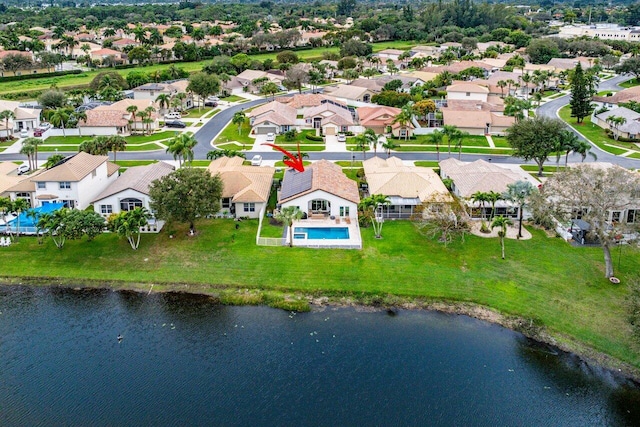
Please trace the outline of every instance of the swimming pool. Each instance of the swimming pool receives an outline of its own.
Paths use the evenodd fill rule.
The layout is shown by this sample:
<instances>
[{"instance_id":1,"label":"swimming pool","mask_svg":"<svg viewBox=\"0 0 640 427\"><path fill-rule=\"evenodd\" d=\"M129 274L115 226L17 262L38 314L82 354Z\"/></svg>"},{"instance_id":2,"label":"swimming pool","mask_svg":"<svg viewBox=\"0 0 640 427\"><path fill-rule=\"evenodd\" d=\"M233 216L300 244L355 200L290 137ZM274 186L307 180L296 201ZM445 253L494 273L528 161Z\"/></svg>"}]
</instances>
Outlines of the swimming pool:
<instances>
[{"instance_id":1,"label":"swimming pool","mask_svg":"<svg viewBox=\"0 0 640 427\"><path fill-rule=\"evenodd\" d=\"M349 229L346 227L296 227L294 230L294 239L330 239L334 240L339 239L349 239Z\"/></svg>"}]
</instances>

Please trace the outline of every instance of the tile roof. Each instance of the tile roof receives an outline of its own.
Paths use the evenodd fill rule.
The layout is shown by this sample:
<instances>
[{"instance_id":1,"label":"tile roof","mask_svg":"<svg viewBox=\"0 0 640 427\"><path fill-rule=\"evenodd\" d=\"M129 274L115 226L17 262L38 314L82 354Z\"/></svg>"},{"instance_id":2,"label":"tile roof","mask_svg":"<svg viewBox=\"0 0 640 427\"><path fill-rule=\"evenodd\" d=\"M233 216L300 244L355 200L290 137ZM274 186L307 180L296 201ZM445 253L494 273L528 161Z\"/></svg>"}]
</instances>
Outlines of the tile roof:
<instances>
[{"instance_id":1,"label":"tile roof","mask_svg":"<svg viewBox=\"0 0 640 427\"><path fill-rule=\"evenodd\" d=\"M462 92L479 93L488 94L489 90L488 88L478 84L470 83L457 83L446 87L446 92Z\"/></svg>"},{"instance_id":2,"label":"tile roof","mask_svg":"<svg viewBox=\"0 0 640 427\"><path fill-rule=\"evenodd\" d=\"M537 186L538 182L523 170L508 169L482 160L477 160L470 163L460 161L454 158L450 158L440 162L441 174L453 180L456 189L461 197L468 198L477 191L484 192L494 191L500 193L506 192L508 184L512 184L518 181L527 181Z\"/></svg>"},{"instance_id":3,"label":"tile roof","mask_svg":"<svg viewBox=\"0 0 640 427\"><path fill-rule=\"evenodd\" d=\"M430 168L411 166L405 166L399 158L393 157L385 159L376 156L363 162L363 166L369 187L370 194L380 194L388 196L396 196L404 198L419 198L422 202L437 196L438 201L452 200L451 195L437 174Z\"/></svg>"},{"instance_id":4,"label":"tile roof","mask_svg":"<svg viewBox=\"0 0 640 427\"><path fill-rule=\"evenodd\" d=\"M357 111L360 122L361 125L365 127L375 127L392 125L396 116L402 111L399 108L383 106L377 107L359 107Z\"/></svg>"},{"instance_id":5,"label":"tile roof","mask_svg":"<svg viewBox=\"0 0 640 427\"><path fill-rule=\"evenodd\" d=\"M128 125L128 119L129 113L124 113L120 110L101 110L98 108L86 111L87 119L86 121L82 121L78 123L78 127L123 127Z\"/></svg>"},{"instance_id":6,"label":"tile roof","mask_svg":"<svg viewBox=\"0 0 640 427\"><path fill-rule=\"evenodd\" d=\"M141 166L130 167L100 194L96 197L95 202L128 189L134 190L146 195L149 195L149 186L154 180L159 179L167 175L173 171L174 167L164 162L157 163Z\"/></svg>"},{"instance_id":7,"label":"tile roof","mask_svg":"<svg viewBox=\"0 0 640 427\"><path fill-rule=\"evenodd\" d=\"M327 87L324 91L337 98L342 98L351 100L355 100L359 98L365 94L369 89L361 87L352 86L343 84L339 84L334 88Z\"/></svg>"},{"instance_id":8,"label":"tile roof","mask_svg":"<svg viewBox=\"0 0 640 427\"><path fill-rule=\"evenodd\" d=\"M219 174L223 184L222 197L229 198L235 203L267 202L270 194L275 168L269 167L260 167L243 165L244 159L239 157L221 157L211 162L208 169L212 175Z\"/></svg>"},{"instance_id":9,"label":"tile roof","mask_svg":"<svg viewBox=\"0 0 640 427\"><path fill-rule=\"evenodd\" d=\"M31 179L35 182L56 182L65 181L76 182L81 180L104 163L108 161L108 156L96 156L83 152L79 152L64 162L46 171Z\"/></svg>"},{"instance_id":10,"label":"tile roof","mask_svg":"<svg viewBox=\"0 0 640 427\"><path fill-rule=\"evenodd\" d=\"M352 114L347 108L329 103L325 103L318 106L307 109L303 114L304 118L322 117L321 125L324 125L330 123L332 123L343 126L354 125Z\"/></svg>"},{"instance_id":11,"label":"tile roof","mask_svg":"<svg viewBox=\"0 0 640 427\"><path fill-rule=\"evenodd\" d=\"M280 125L293 125L296 123L297 111L295 108L277 101L272 101L253 110L247 114L249 117L253 118L252 123L254 126L260 123L267 121Z\"/></svg>"},{"instance_id":12,"label":"tile roof","mask_svg":"<svg viewBox=\"0 0 640 427\"><path fill-rule=\"evenodd\" d=\"M640 86L636 86L629 88L625 89L618 92L609 97L595 96L594 101L604 102L612 104L617 104L621 102L628 102L631 100L640 101Z\"/></svg>"},{"instance_id":13,"label":"tile roof","mask_svg":"<svg viewBox=\"0 0 640 427\"><path fill-rule=\"evenodd\" d=\"M288 169L285 174L282 184L280 204L309 193L319 190L332 194L336 196L355 203L359 203L360 199L357 184L356 182L348 178L342 171L341 167L326 160L321 160L306 167L304 172L298 172L292 169ZM290 189L300 175L305 178L311 180L311 184L310 188L298 191Z\"/></svg>"},{"instance_id":14,"label":"tile roof","mask_svg":"<svg viewBox=\"0 0 640 427\"><path fill-rule=\"evenodd\" d=\"M449 102L448 106L441 109L443 116L444 123L455 125L461 128L472 128L481 129L485 128L488 122L492 126L509 127L515 123L515 118L498 114L501 107L497 107L492 104L473 101L456 101L454 102Z\"/></svg>"},{"instance_id":15,"label":"tile roof","mask_svg":"<svg viewBox=\"0 0 640 427\"><path fill-rule=\"evenodd\" d=\"M325 100L330 100L333 102L338 102L334 97L321 94L296 94L296 95L278 98L277 101L285 104L293 108L299 109L303 108L314 107L319 105Z\"/></svg>"}]
</instances>

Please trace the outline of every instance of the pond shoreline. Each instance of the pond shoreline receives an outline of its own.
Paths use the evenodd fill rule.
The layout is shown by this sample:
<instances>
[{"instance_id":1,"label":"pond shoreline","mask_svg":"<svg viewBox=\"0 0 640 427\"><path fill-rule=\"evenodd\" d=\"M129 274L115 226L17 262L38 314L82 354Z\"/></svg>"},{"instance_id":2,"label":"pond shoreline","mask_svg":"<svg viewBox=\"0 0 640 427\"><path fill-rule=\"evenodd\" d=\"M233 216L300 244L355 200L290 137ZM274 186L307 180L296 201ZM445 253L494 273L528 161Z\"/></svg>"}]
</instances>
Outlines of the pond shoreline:
<instances>
[{"instance_id":1,"label":"pond shoreline","mask_svg":"<svg viewBox=\"0 0 640 427\"><path fill-rule=\"evenodd\" d=\"M640 387L640 369L586 345L572 338L547 329L544 325L537 324L535 320L513 315L501 313L489 307L469 302L405 297L393 295L362 294L356 295L345 293L332 294L320 292L312 294L289 291L273 291L256 288L242 288L235 286L183 283L150 283L115 281L100 281L46 277L14 277L0 276L0 286L23 286L56 287L74 290L99 289L145 293L180 293L200 295L212 297L216 303L224 305L264 305L290 311L305 311L320 310L326 307L352 307L375 310L388 310L391 315L395 309L436 311L450 314L463 315L498 325L522 334L529 339L554 347L564 352L573 354L586 364L608 370L613 376L620 377L633 382Z\"/></svg>"}]
</instances>

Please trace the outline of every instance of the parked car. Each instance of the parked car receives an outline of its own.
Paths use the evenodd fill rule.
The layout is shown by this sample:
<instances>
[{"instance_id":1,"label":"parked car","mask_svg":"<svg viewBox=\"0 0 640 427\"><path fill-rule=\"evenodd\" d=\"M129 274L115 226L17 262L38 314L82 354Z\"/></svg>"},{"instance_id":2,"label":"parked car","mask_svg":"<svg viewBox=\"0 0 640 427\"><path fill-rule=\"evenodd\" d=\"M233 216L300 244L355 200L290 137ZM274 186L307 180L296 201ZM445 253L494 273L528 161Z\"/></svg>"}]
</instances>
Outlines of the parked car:
<instances>
[{"instance_id":1,"label":"parked car","mask_svg":"<svg viewBox=\"0 0 640 427\"><path fill-rule=\"evenodd\" d=\"M171 112L164 115L165 119L179 119L182 117L180 112Z\"/></svg>"},{"instance_id":2,"label":"parked car","mask_svg":"<svg viewBox=\"0 0 640 427\"><path fill-rule=\"evenodd\" d=\"M20 138L27 138L29 135L28 131L24 129L20 131Z\"/></svg>"},{"instance_id":3,"label":"parked car","mask_svg":"<svg viewBox=\"0 0 640 427\"><path fill-rule=\"evenodd\" d=\"M262 161L262 156L260 155L256 155L252 157L251 161L251 165L254 166L260 166Z\"/></svg>"},{"instance_id":4,"label":"parked car","mask_svg":"<svg viewBox=\"0 0 640 427\"><path fill-rule=\"evenodd\" d=\"M346 135L341 133L337 135L337 141L340 142L346 142Z\"/></svg>"},{"instance_id":5,"label":"parked car","mask_svg":"<svg viewBox=\"0 0 640 427\"><path fill-rule=\"evenodd\" d=\"M177 120L171 120L169 121L165 121L165 125L166 127L179 128L186 128L186 124L184 122Z\"/></svg>"},{"instance_id":6,"label":"parked car","mask_svg":"<svg viewBox=\"0 0 640 427\"><path fill-rule=\"evenodd\" d=\"M46 131L46 130L39 128L35 128L33 134L34 132L34 137L42 137L44 132Z\"/></svg>"},{"instance_id":7,"label":"parked car","mask_svg":"<svg viewBox=\"0 0 640 427\"><path fill-rule=\"evenodd\" d=\"M29 165L25 163L19 166L18 165L17 171L18 175L21 175L28 172L30 169Z\"/></svg>"},{"instance_id":8,"label":"parked car","mask_svg":"<svg viewBox=\"0 0 640 427\"><path fill-rule=\"evenodd\" d=\"M210 96L206 98L206 101L217 102L219 101L219 98L215 96Z\"/></svg>"},{"instance_id":9,"label":"parked car","mask_svg":"<svg viewBox=\"0 0 640 427\"><path fill-rule=\"evenodd\" d=\"M267 133L266 141L271 142L275 141L275 134L273 133Z\"/></svg>"},{"instance_id":10,"label":"parked car","mask_svg":"<svg viewBox=\"0 0 640 427\"><path fill-rule=\"evenodd\" d=\"M45 131L51 128L53 126L50 123L46 122L41 122L39 128L44 130Z\"/></svg>"},{"instance_id":11,"label":"parked car","mask_svg":"<svg viewBox=\"0 0 640 427\"><path fill-rule=\"evenodd\" d=\"M204 103L205 106L208 107L217 107L218 105L217 101L206 100Z\"/></svg>"}]
</instances>

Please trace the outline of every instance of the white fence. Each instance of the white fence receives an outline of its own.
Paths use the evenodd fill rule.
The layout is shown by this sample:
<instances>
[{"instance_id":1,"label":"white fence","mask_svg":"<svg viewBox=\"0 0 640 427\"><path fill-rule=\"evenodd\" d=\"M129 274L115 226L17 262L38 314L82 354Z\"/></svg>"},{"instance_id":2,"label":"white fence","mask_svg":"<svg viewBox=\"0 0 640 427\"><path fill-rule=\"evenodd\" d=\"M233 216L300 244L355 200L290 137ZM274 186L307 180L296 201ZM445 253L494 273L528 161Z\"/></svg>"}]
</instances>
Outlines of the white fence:
<instances>
[{"instance_id":1,"label":"white fence","mask_svg":"<svg viewBox=\"0 0 640 427\"><path fill-rule=\"evenodd\" d=\"M261 237L260 234L263 221L264 218L265 206L263 206L260 212L259 216L259 220L258 229L256 237L256 245L261 246L284 246L286 243L284 238L273 238Z\"/></svg>"}]
</instances>

